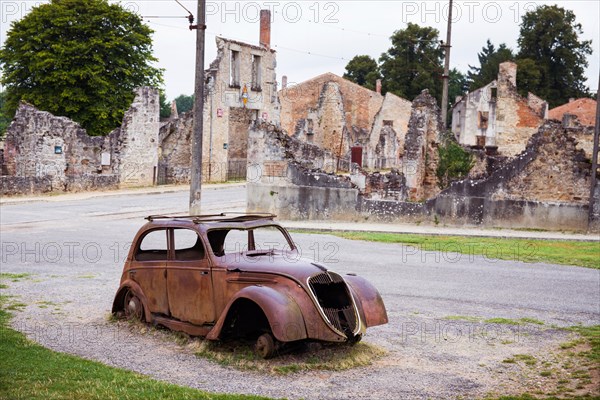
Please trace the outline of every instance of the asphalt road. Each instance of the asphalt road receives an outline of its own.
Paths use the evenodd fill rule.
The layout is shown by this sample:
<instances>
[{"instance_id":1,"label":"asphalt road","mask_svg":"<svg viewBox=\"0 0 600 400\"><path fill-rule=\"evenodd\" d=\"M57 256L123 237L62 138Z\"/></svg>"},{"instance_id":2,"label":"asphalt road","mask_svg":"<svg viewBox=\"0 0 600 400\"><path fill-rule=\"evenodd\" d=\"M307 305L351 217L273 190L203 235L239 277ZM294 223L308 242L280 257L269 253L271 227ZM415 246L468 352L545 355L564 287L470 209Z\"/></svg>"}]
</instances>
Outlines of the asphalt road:
<instances>
[{"instance_id":1,"label":"asphalt road","mask_svg":"<svg viewBox=\"0 0 600 400\"><path fill-rule=\"evenodd\" d=\"M388 355L374 366L345 372L305 373L290 377L274 377L236 371L201 360L155 336L130 337L116 344L115 327L106 321L129 244L146 215L186 211L188 192L123 195L78 200L8 204L0 206L1 272L34 274L30 278L10 283L10 292L29 305L15 317L14 326L46 346L148 374L157 378L210 391L260 394L287 398L398 398L397 394L417 398L443 398L453 394L482 395L501 386L506 378L496 371L504 367L501 359L516 353L543 351L566 337L564 332L550 330L550 326L592 325L600 323L600 271L577 267L521 263L517 255L531 248L515 249L515 260L501 261L493 259L494 249L486 257L454 253L450 247L441 252L424 252L407 245L350 241L323 234L293 234L304 256L315 259L342 273L354 272L365 277L379 289L387 306L390 324L370 330L365 340L387 349ZM245 188L239 187L207 190L203 193L203 209L207 212L244 210ZM456 321L453 316L476 318L529 318L544 322L543 326L516 327ZM66 334L64 326L77 326L82 336ZM55 336L48 334L49 327L63 327ZM490 343L490 329L494 332L495 343ZM94 327L92 341L87 327ZM475 334L482 329L487 329L486 335ZM52 307L40 307L48 301ZM500 347L499 342L513 344ZM199 364L202 371L193 372Z\"/></svg>"}]
</instances>

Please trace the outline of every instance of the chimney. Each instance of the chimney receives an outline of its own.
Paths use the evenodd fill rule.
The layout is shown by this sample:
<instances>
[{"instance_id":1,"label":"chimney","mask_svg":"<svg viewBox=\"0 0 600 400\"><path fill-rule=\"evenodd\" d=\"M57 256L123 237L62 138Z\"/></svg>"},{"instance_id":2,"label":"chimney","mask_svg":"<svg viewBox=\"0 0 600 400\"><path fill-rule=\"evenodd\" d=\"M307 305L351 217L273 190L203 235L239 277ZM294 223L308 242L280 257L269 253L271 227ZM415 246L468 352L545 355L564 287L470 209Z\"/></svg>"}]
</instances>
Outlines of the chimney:
<instances>
[{"instance_id":1,"label":"chimney","mask_svg":"<svg viewBox=\"0 0 600 400\"><path fill-rule=\"evenodd\" d=\"M269 49L270 47L271 25L271 14L270 10L260 10L260 45Z\"/></svg>"},{"instance_id":2,"label":"chimney","mask_svg":"<svg viewBox=\"0 0 600 400\"><path fill-rule=\"evenodd\" d=\"M287 77L288 76L284 75L282 77L282 90L285 89L286 89L287 85Z\"/></svg>"},{"instance_id":3,"label":"chimney","mask_svg":"<svg viewBox=\"0 0 600 400\"><path fill-rule=\"evenodd\" d=\"M377 79L376 82L376 92L380 94L381 94L382 85L381 80L382 79Z\"/></svg>"},{"instance_id":4,"label":"chimney","mask_svg":"<svg viewBox=\"0 0 600 400\"><path fill-rule=\"evenodd\" d=\"M511 61L507 61L499 64L499 71L498 80L504 82L510 82L514 88L516 86L517 74L517 64Z\"/></svg>"},{"instance_id":5,"label":"chimney","mask_svg":"<svg viewBox=\"0 0 600 400\"><path fill-rule=\"evenodd\" d=\"M571 103L575 101L575 98L569 98L568 102Z\"/></svg>"}]
</instances>

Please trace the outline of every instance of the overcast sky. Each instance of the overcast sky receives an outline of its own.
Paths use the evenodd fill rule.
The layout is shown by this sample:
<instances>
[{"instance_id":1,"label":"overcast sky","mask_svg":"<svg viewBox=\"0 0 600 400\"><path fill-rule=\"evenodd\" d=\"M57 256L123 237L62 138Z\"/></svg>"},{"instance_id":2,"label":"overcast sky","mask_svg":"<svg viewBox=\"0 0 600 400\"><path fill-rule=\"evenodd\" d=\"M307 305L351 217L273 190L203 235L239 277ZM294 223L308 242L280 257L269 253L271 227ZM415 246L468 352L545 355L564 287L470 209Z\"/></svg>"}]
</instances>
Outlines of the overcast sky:
<instances>
[{"instance_id":1,"label":"overcast sky","mask_svg":"<svg viewBox=\"0 0 600 400\"><path fill-rule=\"evenodd\" d=\"M438 28L441 40L446 38L448 0L438 1L307 1L207 1L206 67L216 57L215 35L257 44L259 37L259 8L272 9L272 46L277 52L277 73L279 83L282 75L287 75L290 83L300 82L326 72L342 75L349 60L356 55L367 54L376 59L391 46L389 38L394 31L405 28L408 22ZM585 33L579 39L592 40L593 54L588 59L589 65L586 72L588 86L595 92L598 86L600 32L599 28L600 2L592 0L572 1L454 1L451 65L466 73L469 65L477 65L477 55L488 38L496 45L503 43L516 50L521 17L528 10L542 4L556 4L574 12ZM195 32L188 31L187 12L174 0L153 0L137 1L121 0L122 5L139 14L154 31L154 50L160 67L165 69L165 85L168 99L193 92L195 57ZM44 2L21 0L0 0L0 42L3 43L11 21L22 18L34 6ZM197 1L180 0L185 7L196 14Z\"/></svg>"}]
</instances>

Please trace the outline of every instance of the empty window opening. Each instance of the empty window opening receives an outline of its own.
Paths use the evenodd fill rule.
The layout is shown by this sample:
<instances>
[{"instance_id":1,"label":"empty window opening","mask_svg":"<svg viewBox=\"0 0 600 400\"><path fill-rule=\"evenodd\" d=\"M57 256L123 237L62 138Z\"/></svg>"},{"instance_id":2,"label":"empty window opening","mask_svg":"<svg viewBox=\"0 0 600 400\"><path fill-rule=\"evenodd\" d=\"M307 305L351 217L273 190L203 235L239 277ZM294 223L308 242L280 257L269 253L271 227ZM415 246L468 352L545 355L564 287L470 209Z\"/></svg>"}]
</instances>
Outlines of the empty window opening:
<instances>
[{"instance_id":1,"label":"empty window opening","mask_svg":"<svg viewBox=\"0 0 600 400\"><path fill-rule=\"evenodd\" d=\"M168 255L167 238L167 231L163 229L149 231L142 239L136 252L135 260L142 261L148 261L167 260Z\"/></svg>"},{"instance_id":2,"label":"empty window opening","mask_svg":"<svg viewBox=\"0 0 600 400\"><path fill-rule=\"evenodd\" d=\"M481 129L486 129L488 128L488 124L489 112L484 112L480 111L479 113L478 111L478 127Z\"/></svg>"},{"instance_id":3,"label":"empty window opening","mask_svg":"<svg viewBox=\"0 0 600 400\"><path fill-rule=\"evenodd\" d=\"M261 89L261 56L256 55L252 55L252 80L251 89L255 91L260 91Z\"/></svg>"},{"instance_id":4,"label":"empty window opening","mask_svg":"<svg viewBox=\"0 0 600 400\"><path fill-rule=\"evenodd\" d=\"M240 55L239 51L231 50L230 65L230 87L240 87Z\"/></svg>"},{"instance_id":5,"label":"empty window opening","mask_svg":"<svg viewBox=\"0 0 600 400\"><path fill-rule=\"evenodd\" d=\"M491 101L496 101L497 95L497 88L491 88Z\"/></svg>"},{"instance_id":6,"label":"empty window opening","mask_svg":"<svg viewBox=\"0 0 600 400\"><path fill-rule=\"evenodd\" d=\"M184 261L201 260L205 258L205 253L203 244L199 236L195 231L188 229L174 229L174 242L175 260Z\"/></svg>"}]
</instances>

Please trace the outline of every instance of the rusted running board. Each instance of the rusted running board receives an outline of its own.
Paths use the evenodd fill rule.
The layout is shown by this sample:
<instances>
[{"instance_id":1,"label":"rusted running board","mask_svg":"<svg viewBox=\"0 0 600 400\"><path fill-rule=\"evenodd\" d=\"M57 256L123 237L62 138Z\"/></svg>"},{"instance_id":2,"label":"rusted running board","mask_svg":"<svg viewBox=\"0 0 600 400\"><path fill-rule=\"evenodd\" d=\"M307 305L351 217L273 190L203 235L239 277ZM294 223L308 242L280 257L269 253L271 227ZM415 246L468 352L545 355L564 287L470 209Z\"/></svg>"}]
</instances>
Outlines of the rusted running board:
<instances>
[{"instance_id":1,"label":"rusted running board","mask_svg":"<svg viewBox=\"0 0 600 400\"><path fill-rule=\"evenodd\" d=\"M214 327L211 325L205 325L201 326L193 324L175 320L160 316L153 316L155 324L164 326L172 330L184 332L192 336L198 336L205 337L210 331Z\"/></svg>"}]
</instances>

